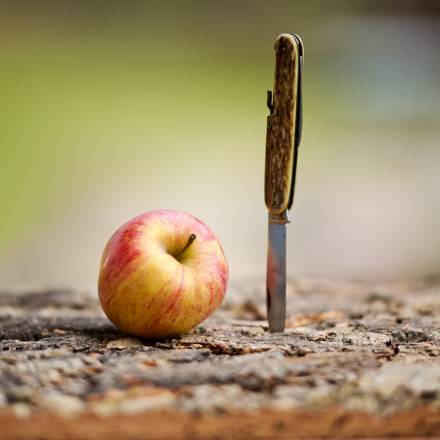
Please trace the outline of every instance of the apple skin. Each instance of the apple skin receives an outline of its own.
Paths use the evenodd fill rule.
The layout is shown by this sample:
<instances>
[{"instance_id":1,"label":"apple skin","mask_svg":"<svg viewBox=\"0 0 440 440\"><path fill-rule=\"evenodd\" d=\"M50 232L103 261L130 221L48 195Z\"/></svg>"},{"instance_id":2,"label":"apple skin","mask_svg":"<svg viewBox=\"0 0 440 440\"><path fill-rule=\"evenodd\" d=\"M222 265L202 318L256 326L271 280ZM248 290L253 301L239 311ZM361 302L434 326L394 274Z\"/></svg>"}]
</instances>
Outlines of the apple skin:
<instances>
[{"instance_id":1,"label":"apple skin","mask_svg":"<svg viewBox=\"0 0 440 440\"><path fill-rule=\"evenodd\" d=\"M205 319L221 304L226 291L228 276L228 266L222 247L214 233L200 220L185 212L173 210L156 210L141 214L123 225L115 232L106 245L101 260L98 288L101 305L108 318L123 332L145 338L158 338L176 336L187 332ZM181 253L187 244L192 233L196 236L193 242Z\"/></svg>"}]
</instances>

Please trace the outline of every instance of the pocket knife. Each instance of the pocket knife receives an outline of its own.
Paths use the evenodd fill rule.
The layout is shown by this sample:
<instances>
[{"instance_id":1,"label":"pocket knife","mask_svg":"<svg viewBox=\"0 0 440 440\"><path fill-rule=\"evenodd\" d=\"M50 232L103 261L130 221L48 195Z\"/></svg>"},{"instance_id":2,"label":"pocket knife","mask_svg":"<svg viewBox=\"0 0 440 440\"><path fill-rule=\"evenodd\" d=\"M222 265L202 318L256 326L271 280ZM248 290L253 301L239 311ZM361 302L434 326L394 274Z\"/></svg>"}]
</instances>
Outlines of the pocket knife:
<instances>
[{"instance_id":1,"label":"pocket knife","mask_svg":"<svg viewBox=\"0 0 440 440\"><path fill-rule=\"evenodd\" d=\"M292 206L294 193L298 151L301 138L302 122L302 81L303 47L302 41L298 35L285 33L277 37L275 44L275 76L273 92L267 91L267 103L270 113L267 119L266 150L265 161L265 203L268 210L269 224L268 254L266 283L267 313L270 332L283 332L285 327L286 309L286 225L289 221L288 213Z\"/></svg>"}]
</instances>

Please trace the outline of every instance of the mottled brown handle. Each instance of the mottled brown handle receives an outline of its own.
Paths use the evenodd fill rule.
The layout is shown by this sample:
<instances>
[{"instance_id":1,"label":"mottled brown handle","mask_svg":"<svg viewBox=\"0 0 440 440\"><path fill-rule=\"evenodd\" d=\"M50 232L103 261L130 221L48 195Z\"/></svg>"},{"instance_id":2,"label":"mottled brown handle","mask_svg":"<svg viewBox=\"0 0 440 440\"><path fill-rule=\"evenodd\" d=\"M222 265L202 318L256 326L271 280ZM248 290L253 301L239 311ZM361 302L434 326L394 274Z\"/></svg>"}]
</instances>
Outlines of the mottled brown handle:
<instances>
[{"instance_id":1,"label":"mottled brown handle","mask_svg":"<svg viewBox=\"0 0 440 440\"><path fill-rule=\"evenodd\" d=\"M292 182L296 151L294 147L295 126L296 114L298 110L296 105L298 89L299 61L299 52L297 42L293 36L288 34L282 34L277 39L275 45L276 56L275 77L273 99L269 106L271 114L267 119L267 127L265 173L265 202L268 209L272 214L280 214L287 210L292 196L293 187Z\"/></svg>"}]
</instances>

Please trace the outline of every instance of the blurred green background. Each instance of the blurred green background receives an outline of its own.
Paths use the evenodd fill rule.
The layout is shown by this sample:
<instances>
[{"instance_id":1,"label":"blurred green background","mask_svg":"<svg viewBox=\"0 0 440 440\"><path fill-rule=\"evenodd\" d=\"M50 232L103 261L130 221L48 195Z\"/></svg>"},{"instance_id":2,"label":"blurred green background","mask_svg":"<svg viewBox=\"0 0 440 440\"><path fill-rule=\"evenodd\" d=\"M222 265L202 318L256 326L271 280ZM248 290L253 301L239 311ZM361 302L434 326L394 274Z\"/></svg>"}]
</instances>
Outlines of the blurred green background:
<instances>
[{"instance_id":1,"label":"blurred green background","mask_svg":"<svg viewBox=\"0 0 440 440\"><path fill-rule=\"evenodd\" d=\"M263 203L263 183L266 115L266 90L272 88L274 63L273 42L279 33L292 31L301 35L305 45L304 76L304 121L296 197L288 232L288 275L307 275L380 280L438 272L440 259L440 169L440 7L438 2L409 1L245 1L1 2L0 7L0 195L2 203L0 222L0 278L2 286L20 284L95 286L100 255L106 240L119 225L139 213L156 208L171 208L189 211L209 224L221 239L229 261L232 279L265 276L267 214Z\"/></svg>"}]
</instances>

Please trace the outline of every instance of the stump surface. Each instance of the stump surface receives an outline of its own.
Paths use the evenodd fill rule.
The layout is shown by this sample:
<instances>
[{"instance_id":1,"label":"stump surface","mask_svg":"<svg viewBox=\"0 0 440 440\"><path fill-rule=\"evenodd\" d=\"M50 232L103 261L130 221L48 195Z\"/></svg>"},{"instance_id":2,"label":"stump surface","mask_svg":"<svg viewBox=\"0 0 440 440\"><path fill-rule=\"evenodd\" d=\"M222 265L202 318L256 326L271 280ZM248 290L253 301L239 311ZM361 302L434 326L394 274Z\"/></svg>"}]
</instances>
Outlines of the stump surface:
<instances>
[{"instance_id":1,"label":"stump surface","mask_svg":"<svg viewBox=\"0 0 440 440\"><path fill-rule=\"evenodd\" d=\"M288 319L285 334L269 334L265 320L263 282L250 282L231 286L223 307L190 334L171 340L145 341L121 334L103 315L95 296L72 290L5 291L0 294L0 438L60 438L77 439L81 438L218 439L250 438L431 436L440 434L440 278L432 277L411 282L382 285L343 283L305 279L290 282L288 288Z\"/></svg>"}]
</instances>

